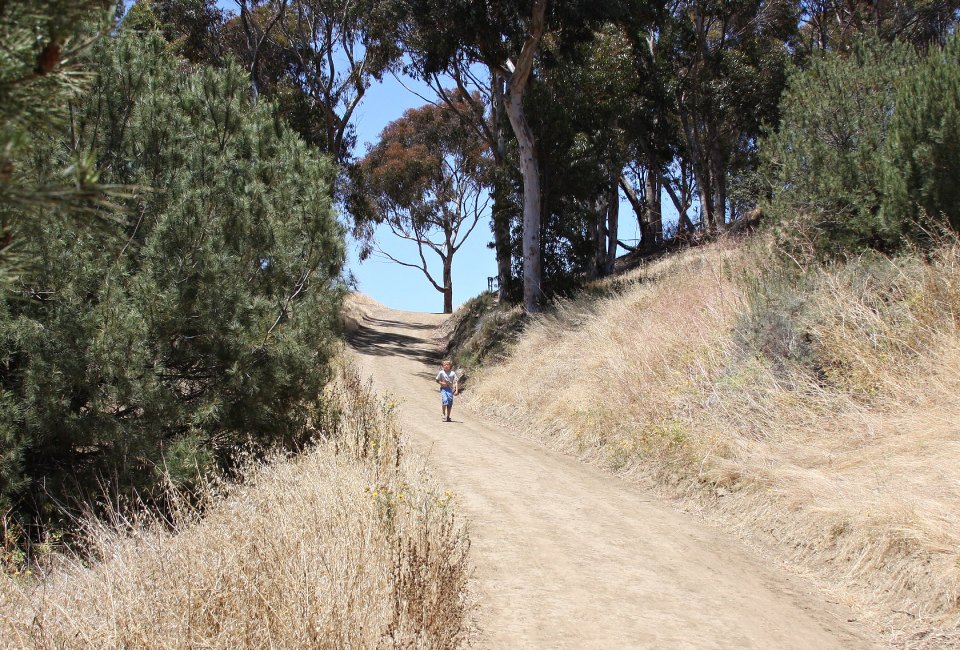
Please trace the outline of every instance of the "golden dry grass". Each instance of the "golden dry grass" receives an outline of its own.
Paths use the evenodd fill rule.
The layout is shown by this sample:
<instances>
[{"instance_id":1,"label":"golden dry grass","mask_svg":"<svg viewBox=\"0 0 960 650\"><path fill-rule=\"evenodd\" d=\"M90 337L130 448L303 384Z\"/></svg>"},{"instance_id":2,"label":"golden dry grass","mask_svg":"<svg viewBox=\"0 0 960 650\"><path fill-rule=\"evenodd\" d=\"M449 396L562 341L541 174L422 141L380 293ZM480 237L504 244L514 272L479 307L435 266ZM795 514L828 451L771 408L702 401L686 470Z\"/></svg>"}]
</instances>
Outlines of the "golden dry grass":
<instances>
[{"instance_id":1,"label":"golden dry grass","mask_svg":"<svg viewBox=\"0 0 960 650\"><path fill-rule=\"evenodd\" d=\"M431 484L422 471L404 458L391 406L376 399L347 373L329 396L339 402L340 428L329 440L297 458L279 459L249 467L241 484L221 488L203 518L188 510L177 515L172 530L147 517L110 523L89 522L88 532L94 563L64 556L45 577L3 576L0 588L0 646L40 648L451 648L463 645L467 638L468 538L448 496Z\"/></svg>"},{"instance_id":2,"label":"golden dry grass","mask_svg":"<svg viewBox=\"0 0 960 650\"><path fill-rule=\"evenodd\" d=\"M372 298L363 294L355 292L351 292L346 295L341 312L341 325L344 331L348 335L353 334L357 331L359 324L366 316L371 307L378 305Z\"/></svg>"},{"instance_id":3,"label":"golden dry grass","mask_svg":"<svg viewBox=\"0 0 960 650\"><path fill-rule=\"evenodd\" d=\"M658 487L753 540L762 540L793 566L820 579L832 596L856 607L903 647L943 647L960 644L960 402L960 250L947 245L935 259L859 260L828 269L809 269L791 284L775 288L776 272L756 270L771 258L729 242L689 252L652 265L616 282L627 287L610 297L567 302L534 321L503 363L482 370L468 398L471 408L524 423L529 432L562 449Z\"/></svg>"}]
</instances>

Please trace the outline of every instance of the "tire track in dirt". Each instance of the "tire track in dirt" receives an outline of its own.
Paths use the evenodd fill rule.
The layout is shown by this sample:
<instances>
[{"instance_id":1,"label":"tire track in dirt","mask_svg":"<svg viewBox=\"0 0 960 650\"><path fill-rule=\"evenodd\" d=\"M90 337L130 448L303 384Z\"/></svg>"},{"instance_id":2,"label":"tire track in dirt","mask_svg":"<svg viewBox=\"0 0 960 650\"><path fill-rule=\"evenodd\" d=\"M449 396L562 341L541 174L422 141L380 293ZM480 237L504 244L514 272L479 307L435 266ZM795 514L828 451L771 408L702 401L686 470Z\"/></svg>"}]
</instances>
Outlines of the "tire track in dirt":
<instances>
[{"instance_id":1,"label":"tire track in dirt","mask_svg":"<svg viewBox=\"0 0 960 650\"><path fill-rule=\"evenodd\" d=\"M732 537L677 511L641 489L536 444L455 406L453 423L441 423L438 393L433 379L437 369L436 349L430 337L443 315L402 312L370 305L350 339L364 373L372 377L377 390L398 399L402 424L411 447L425 454L439 479L455 492L470 523L474 577L472 586L478 597L479 648L874 648L846 610L807 592L803 580L762 563Z\"/></svg>"}]
</instances>

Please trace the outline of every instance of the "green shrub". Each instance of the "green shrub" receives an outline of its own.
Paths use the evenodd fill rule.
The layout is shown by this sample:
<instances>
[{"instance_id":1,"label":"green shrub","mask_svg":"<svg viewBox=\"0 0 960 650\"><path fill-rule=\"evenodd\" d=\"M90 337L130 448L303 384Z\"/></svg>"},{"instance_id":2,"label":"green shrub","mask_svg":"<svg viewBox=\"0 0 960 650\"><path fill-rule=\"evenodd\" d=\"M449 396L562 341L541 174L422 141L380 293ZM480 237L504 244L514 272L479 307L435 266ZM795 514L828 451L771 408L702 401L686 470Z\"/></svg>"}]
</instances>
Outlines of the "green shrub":
<instances>
[{"instance_id":1,"label":"green shrub","mask_svg":"<svg viewBox=\"0 0 960 650\"><path fill-rule=\"evenodd\" d=\"M878 41L864 41L848 55L830 51L805 70L793 72L781 104L781 127L761 143L762 174L770 191L767 210L781 240L796 251L824 256L865 248L888 250L896 247L900 239L900 223L883 219L880 213L883 195L884 149L894 104L894 81L915 62L915 54L906 46L885 44Z\"/></svg>"},{"instance_id":2,"label":"green shrub","mask_svg":"<svg viewBox=\"0 0 960 650\"><path fill-rule=\"evenodd\" d=\"M897 84L894 113L890 126L886 159L884 217L889 223L906 223L917 218L918 212L936 221L943 219L955 230L960 230L960 39L953 37L943 49L935 49L909 74Z\"/></svg>"},{"instance_id":3,"label":"green shrub","mask_svg":"<svg viewBox=\"0 0 960 650\"><path fill-rule=\"evenodd\" d=\"M108 222L68 218L50 209L22 214L23 246L38 266L0 303L0 410L4 415L0 461L0 505L45 520L94 492L149 498L167 474L184 483L214 462L224 462L236 446L251 441L265 445L298 445L308 435L306 402L318 396L327 378L341 293L342 235L330 201L335 169L282 124L269 104L250 105L248 73L236 65L190 73L158 37L122 33L103 42L91 56L99 77L75 108L71 132L39 142L31 149L29 173L41 179L51 162L73 147L95 160L101 183L127 185L133 194Z\"/></svg>"},{"instance_id":4,"label":"green shrub","mask_svg":"<svg viewBox=\"0 0 960 650\"><path fill-rule=\"evenodd\" d=\"M888 253L899 251L904 244L928 239L928 232L945 228L960 229L960 90L960 42L955 36L942 48L933 48L921 58L906 44L863 41L848 55L830 51L805 70L794 73L782 102L782 127L761 143L762 175L770 192L766 210L785 250L793 255L833 258L870 249Z\"/></svg>"}]
</instances>

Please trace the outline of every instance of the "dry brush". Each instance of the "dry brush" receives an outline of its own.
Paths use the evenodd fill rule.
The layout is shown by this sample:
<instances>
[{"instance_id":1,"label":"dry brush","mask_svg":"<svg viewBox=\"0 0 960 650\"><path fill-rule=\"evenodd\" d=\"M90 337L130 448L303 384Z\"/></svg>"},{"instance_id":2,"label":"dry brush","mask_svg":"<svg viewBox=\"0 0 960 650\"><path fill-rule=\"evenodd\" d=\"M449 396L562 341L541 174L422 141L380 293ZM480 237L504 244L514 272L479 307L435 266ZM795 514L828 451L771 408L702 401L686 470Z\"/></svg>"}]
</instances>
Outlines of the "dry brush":
<instances>
[{"instance_id":1,"label":"dry brush","mask_svg":"<svg viewBox=\"0 0 960 650\"><path fill-rule=\"evenodd\" d=\"M453 648L465 644L468 633L468 536L449 495L432 484L421 466L406 458L391 404L379 400L347 370L326 397L336 405L319 428L327 435L304 455L251 464L238 484L209 485L206 513L184 506L165 522L152 515L117 516L113 522L88 521L85 558L60 556L42 576L4 575L0 584L0 638L4 647L45 648L348 648Z\"/></svg>"},{"instance_id":2,"label":"dry brush","mask_svg":"<svg viewBox=\"0 0 960 650\"><path fill-rule=\"evenodd\" d=\"M853 605L905 647L940 647L960 643L960 487L960 403L960 247L946 243L931 257L861 258L831 267L786 271L774 264L771 251L727 242L655 263L617 282L617 290L594 286L593 296L567 302L532 323L504 361L476 375L469 405L525 425L527 431L554 446L654 486L730 526L747 539L761 540L797 568L820 579L835 598Z\"/></svg>"}]
</instances>

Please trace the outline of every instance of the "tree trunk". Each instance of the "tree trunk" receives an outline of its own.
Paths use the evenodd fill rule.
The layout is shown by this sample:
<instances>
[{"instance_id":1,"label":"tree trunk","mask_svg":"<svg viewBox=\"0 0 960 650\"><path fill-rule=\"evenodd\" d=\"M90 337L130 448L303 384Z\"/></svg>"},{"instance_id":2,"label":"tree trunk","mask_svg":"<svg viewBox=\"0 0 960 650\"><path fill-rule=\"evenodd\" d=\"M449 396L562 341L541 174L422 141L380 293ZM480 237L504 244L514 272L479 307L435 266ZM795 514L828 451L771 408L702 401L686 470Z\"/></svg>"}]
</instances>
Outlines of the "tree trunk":
<instances>
[{"instance_id":1,"label":"tree trunk","mask_svg":"<svg viewBox=\"0 0 960 650\"><path fill-rule=\"evenodd\" d=\"M712 203L712 212L714 219L714 228L718 229L725 225L726 221L726 173L724 157L719 143L715 140L711 147L711 171L713 192Z\"/></svg>"},{"instance_id":2,"label":"tree trunk","mask_svg":"<svg viewBox=\"0 0 960 650\"><path fill-rule=\"evenodd\" d=\"M638 196L636 191L625 175L621 175L619 180L620 186L623 190L636 216L640 233L640 241L637 248L644 246L647 242L648 235L645 230L646 226L643 216L644 212L644 201Z\"/></svg>"},{"instance_id":3,"label":"tree trunk","mask_svg":"<svg viewBox=\"0 0 960 650\"><path fill-rule=\"evenodd\" d=\"M491 94L492 98L491 119L495 140L493 153L495 166L492 214L494 245L497 263L498 281L498 298L503 301L509 298L512 280L512 254L510 236L510 223L511 217L507 199L506 140L503 126L504 110L504 97L503 80L491 71Z\"/></svg>"},{"instance_id":4,"label":"tree trunk","mask_svg":"<svg viewBox=\"0 0 960 650\"><path fill-rule=\"evenodd\" d=\"M594 201L593 208L592 222L589 235L593 245L593 258L589 270L589 276L594 278L603 276L605 272L607 257L606 234L606 223L608 215L608 203L606 197L599 197Z\"/></svg>"},{"instance_id":5,"label":"tree trunk","mask_svg":"<svg viewBox=\"0 0 960 650\"><path fill-rule=\"evenodd\" d=\"M607 258L605 266L605 273L609 274L613 273L615 264L618 242L619 200L619 190L616 177L612 177L608 203L607 231L608 245Z\"/></svg>"},{"instance_id":6,"label":"tree trunk","mask_svg":"<svg viewBox=\"0 0 960 650\"><path fill-rule=\"evenodd\" d=\"M661 187L660 176L657 170L656 162L651 160L648 164L647 173L645 179L645 201L643 219L644 223L643 232L650 240L644 242L645 245L654 247L660 245L663 239L663 231L661 201Z\"/></svg>"},{"instance_id":7,"label":"tree trunk","mask_svg":"<svg viewBox=\"0 0 960 650\"><path fill-rule=\"evenodd\" d=\"M705 233L713 233L713 228L712 194L710 186L709 172L705 171L702 165L696 164L693 166L700 205L700 215L701 227Z\"/></svg>"},{"instance_id":8,"label":"tree trunk","mask_svg":"<svg viewBox=\"0 0 960 650\"><path fill-rule=\"evenodd\" d=\"M533 133L526 118L523 100L532 76L534 59L545 29L547 0L533 0L529 33L515 64L508 62L507 68L509 76L504 101L506 111L520 150L520 167L523 183L523 300L525 313L536 313L539 309L539 303L542 296L541 213L540 170Z\"/></svg>"},{"instance_id":9,"label":"tree trunk","mask_svg":"<svg viewBox=\"0 0 960 650\"><path fill-rule=\"evenodd\" d=\"M453 310L452 263L453 255L449 253L443 262L443 299L444 303L443 310L443 314L451 314Z\"/></svg>"},{"instance_id":10,"label":"tree trunk","mask_svg":"<svg viewBox=\"0 0 960 650\"><path fill-rule=\"evenodd\" d=\"M714 196L711 180L711 173L710 154L704 151L701 139L702 132L693 125L689 116L681 114L681 122L683 127L686 143L690 152L690 163L697 189L700 206L700 226L706 233L712 233L715 226L715 218L713 206Z\"/></svg>"},{"instance_id":11,"label":"tree trunk","mask_svg":"<svg viewBox=\"0 0 960 650\"><path fill-rule=\"evenodd\" d=\"M259 64L260 48L272 29L282 17L286 9L287 0L282 0L276 13L264 29L262 35L257 36L255 24L250 19L250 12L245 1L240 3L241 22L244 30L248 48L251 54L250 72L251 76L251 103L256 104L261 93L258 64Z\"/></svg>"},{"instance_id":12,"label":"tree trunk","mask_svg":"<svg viewBox=\"0 0 960 650\"><path fill-rule=\"evenodd\" d=\"M528 313L537 313L542 295L542 267L540 233L541 221L540 172L534 137L526 118L523 106L523 95L510 91L505 98L506 110L519 145L520 155L520 169L523 181L523 309Z\"/></svg>"},{"instance_id":13,"label":"tree trunk","mask_svg":"<svg viewBox=\"0 0 960 650\"><path fill-rule=\"evenodd\" d=\"M507 87L504 99L505 109L520 150L520 169L523 182L523 300L525 313L537 313L542 295L541 219L540 172L534 137L525 115L523 100L532 76L534 59L545 29L547 0L533 0L529 32L515 64L509 61L506 67Z\"/></svg>"}]
</instances>

